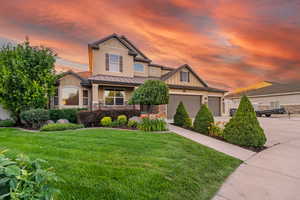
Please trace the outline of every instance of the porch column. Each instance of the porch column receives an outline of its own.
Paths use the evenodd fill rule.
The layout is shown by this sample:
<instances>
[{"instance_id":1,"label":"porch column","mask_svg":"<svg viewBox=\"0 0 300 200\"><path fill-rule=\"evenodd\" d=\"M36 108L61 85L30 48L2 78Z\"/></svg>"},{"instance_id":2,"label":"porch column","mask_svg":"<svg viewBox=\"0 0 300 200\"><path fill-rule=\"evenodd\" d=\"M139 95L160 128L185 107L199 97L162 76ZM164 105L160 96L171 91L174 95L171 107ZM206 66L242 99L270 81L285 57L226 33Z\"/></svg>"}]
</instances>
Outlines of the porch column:
<instances>
[{"instance_id":1,"label":"porch column","mask_svg":"<svg viewBox=\"0 0 300 200\"><path fill-rule=\"evenodd\" d=\"M97 84L92 84L92 110L97 110L99 107L99 98L98 100L99 94L99 85Z\"/></svg>"},{"instance_id":2,"label":"porch column","mask_svg":"<svg viewBox=\"0 0 300 200\"><path fill-rule=\"evenodd\" d=\"M204 104L208 105L208 95L202 95L202 104Z\"/></svg>"}]
</instances>

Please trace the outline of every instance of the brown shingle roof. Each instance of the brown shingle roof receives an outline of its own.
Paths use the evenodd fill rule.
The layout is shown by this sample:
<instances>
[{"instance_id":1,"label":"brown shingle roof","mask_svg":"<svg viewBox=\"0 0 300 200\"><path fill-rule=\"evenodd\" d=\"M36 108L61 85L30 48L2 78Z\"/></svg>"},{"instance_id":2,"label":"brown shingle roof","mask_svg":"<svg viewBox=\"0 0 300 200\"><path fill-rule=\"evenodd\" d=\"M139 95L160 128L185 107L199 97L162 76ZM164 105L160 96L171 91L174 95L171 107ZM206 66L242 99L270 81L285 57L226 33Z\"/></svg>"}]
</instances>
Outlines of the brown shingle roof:
<instances>
[{"instance_id":1,"label":"brown shingle roof","mask_svg":"<svg viewBox=\"0 0 300 200\"><path fill-rule=\"evenodd\" d=\"M235 94L230 94L225 97L232 98L237 98L243 96L241 95L254 96L265 95L280 94L296 92L300 92L300 82L297 82L293 83L284 84L276 83L272 83L272 85L257 89L251 90L248 91Z\"/></svg>"},{"instance_id":2,"label":"brown shingle roof","mask_svg":"<svg viewBox=\"0 0 300 200\"><path fill-rule=\"evenodd\" d=\"M109 83L130 85L134 85L134 86L142 84L147 80L159 80L159 78L151 77L132 77L134 78L126 77L115 76L107 75L96 75L91 77L88 79L94 82L103 83Z\"/></svg>"}]
</instances>

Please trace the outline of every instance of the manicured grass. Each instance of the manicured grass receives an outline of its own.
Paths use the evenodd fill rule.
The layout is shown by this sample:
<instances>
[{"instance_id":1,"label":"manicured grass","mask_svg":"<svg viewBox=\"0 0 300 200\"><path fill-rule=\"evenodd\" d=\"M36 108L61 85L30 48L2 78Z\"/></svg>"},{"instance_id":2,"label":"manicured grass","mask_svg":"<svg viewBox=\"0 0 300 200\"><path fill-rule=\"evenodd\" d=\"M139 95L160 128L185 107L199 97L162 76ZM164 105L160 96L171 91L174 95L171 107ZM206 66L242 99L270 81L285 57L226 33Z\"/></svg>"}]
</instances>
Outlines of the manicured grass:
<instances>
[{"instance_id":1,"label":"manicured grass","mask_svg":"<svg viewBox=\"0 0 300 200\"><path fill-rule=\"evenodd\" d=\"M133 199L144 200L148 199L159 200L208 199L212 198L225 179L241 162L238 160L173 134L154 134L136 131L101 129L86 129L58 132L27 132L9 128L1 128L0 133L0 150L9 149L9 154L13 156L19 153L24 153L33 158L40 158L46 160L56 169L57 175L63 179L65 183L60 183L56 186L62 191L57 199L82 200L118 199L122 200Z\"/></svg>"}]
</instances>

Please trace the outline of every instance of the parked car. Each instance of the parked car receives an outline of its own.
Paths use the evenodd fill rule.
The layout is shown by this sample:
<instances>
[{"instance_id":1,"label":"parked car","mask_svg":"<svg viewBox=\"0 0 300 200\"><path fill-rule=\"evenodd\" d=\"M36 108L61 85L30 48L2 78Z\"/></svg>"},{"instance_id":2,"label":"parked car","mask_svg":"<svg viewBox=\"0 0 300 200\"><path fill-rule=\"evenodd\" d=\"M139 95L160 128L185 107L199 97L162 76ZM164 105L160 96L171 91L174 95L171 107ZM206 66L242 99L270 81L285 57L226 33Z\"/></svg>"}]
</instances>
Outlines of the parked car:
<instances>
[{"instance_id":1,"label":"parked car","mask_svg":"<svg viewBox=\"0 0 300 200\"><path fill-rule=\"evenodd\" d=\"M286 110L282 107L282 108L275 109L265 110L260 111L256 111L256 115L259 117L262 117L260 116L265 115L267 117L271 117L272 114L286 114Z\"/></svg>"},{"instance_id":2,"label":"parked car","mask_svg":"<svg viewBox=\"0 0 300 200\"><path fill-rule=\"evenodd\" d=\"M272 114L285 114L287 113L285 109L283 107L281 108L276 109L264 110L259 110L261 111L257 110L255 111L257 116L260 117L262 117L264 115L267 117L271 117ZM236 108L232 108L231 110L230 108L230 116L232 117L235 113L237 110Z\"/></svg>"}]
</instances>

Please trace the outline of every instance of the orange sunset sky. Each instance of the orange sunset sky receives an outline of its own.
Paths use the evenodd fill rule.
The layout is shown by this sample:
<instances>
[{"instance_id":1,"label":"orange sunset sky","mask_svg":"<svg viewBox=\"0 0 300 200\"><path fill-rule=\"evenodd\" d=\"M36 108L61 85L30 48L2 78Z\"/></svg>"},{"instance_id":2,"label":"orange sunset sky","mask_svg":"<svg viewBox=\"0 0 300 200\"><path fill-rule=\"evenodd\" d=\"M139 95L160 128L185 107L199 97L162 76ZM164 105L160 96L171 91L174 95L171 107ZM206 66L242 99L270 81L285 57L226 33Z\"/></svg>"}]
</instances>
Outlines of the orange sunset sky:
<instances>
[{"instance_id":1,"label":"orange sunset sky","mask_svg":"<svg viewBox=\"0 0 300 200\"><path fill-rule=\"evenodd\" d=\"M115 33L126 35L141 50L156 63L172 67L176 67L185 63L190 64L209 85L230 90L239 87L243 87L263 80L283 82L288 82L300 80L300 0L0 0L0 38L3 42L7 40L22 41L27 34L33 44L41 44L54 49L60 57L85 64L88 62L87 51L87 44L110 34Z\"/></svg>"}]
</instances>

